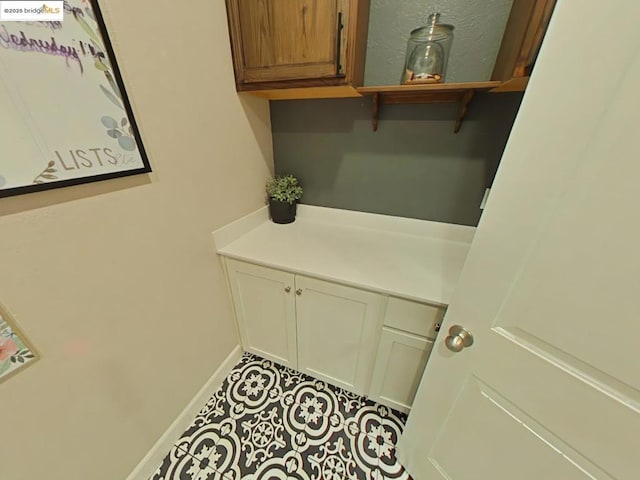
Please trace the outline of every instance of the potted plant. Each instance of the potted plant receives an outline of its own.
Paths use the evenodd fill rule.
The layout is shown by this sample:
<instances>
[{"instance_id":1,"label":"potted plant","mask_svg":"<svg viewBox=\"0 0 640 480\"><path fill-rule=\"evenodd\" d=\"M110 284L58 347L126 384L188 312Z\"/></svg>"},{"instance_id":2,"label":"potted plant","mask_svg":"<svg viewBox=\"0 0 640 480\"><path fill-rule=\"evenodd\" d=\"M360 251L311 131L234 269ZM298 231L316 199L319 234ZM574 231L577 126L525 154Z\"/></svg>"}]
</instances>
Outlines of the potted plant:
<instances>
[{"instance_id":1,"label":"potted plant","mask_svg":"<svg viewBox=\"0 0 640 480\"><path fill-rule=\"evenodd\" d=\"M269 199L269 206L271 218L274 223L283 224L292 223L295 219L297 202L301 197L303 193L303 189L299 184L297 178L289 174L276 177L267 182L266 189Z\"/></svg>"}]
</instances>

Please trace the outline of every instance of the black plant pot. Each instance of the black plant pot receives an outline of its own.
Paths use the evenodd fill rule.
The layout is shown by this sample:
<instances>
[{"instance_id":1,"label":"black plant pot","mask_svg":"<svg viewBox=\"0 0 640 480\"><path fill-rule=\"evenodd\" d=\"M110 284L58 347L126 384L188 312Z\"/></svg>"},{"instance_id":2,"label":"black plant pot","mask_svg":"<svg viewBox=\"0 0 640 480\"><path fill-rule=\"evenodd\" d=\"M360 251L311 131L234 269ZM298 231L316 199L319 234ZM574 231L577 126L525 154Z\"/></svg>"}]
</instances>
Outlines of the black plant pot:
<instances>
[{"instance_id":1,"label":"black plant pot","mask_svg":"<svg viewBox=\"0 0 640 480\"><path fill-rule=\"evenodd\" d=\"M282 224L286 224L294 222L296 214L297 201L291 204L273 199L274 198L269 198L269 206L271 218L274 223Z\"/></svg>"}]
</instances>

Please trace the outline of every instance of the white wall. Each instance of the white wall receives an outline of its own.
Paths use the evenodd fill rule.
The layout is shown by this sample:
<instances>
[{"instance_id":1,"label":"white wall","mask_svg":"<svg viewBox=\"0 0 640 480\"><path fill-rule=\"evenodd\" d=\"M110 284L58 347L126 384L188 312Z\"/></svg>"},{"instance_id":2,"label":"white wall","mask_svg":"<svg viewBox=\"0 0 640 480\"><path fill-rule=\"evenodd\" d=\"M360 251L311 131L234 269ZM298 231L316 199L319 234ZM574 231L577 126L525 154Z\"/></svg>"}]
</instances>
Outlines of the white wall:
<instances>
[{"instance_id":1,"label":"white wall","mask_svg":"<svg viewBox=\"0 0 640 480\"><path fill-rule=\"evenodd\" d=\"M102 0L103 10L154 172L148 176L138 176L0 200L0 297L42 354L41 361L0 385L0 478L10 480L43 478L109 480L124 479L237 343L230 302L210 238L210 231L263 205L263 184L273 168L268 104L263 100L241 99L235 94L224 2L194 0L181 10L180 3L163 0Z\"/></svg>"}]
</instances>

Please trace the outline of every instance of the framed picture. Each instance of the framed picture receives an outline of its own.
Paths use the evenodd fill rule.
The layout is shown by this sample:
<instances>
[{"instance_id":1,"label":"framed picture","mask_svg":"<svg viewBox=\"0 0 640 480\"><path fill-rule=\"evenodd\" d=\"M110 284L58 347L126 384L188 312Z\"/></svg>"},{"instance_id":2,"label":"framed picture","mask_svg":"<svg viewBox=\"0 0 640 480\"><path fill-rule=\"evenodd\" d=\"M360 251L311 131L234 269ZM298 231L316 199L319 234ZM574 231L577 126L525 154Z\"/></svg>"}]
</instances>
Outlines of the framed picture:
<instances>
[{"instance_id":1,"label":"framed picture","mask_svg":"<svg viewBox=\"0 0 640 480\"><path fill-rule=\"evenodd\" d=\"M6 310L0 304L0 382L2 382L17 372L22 368L31 364L38 359L38 355L33 347L9 316Z\"/></svg>"},{"instance_id":2,"label":"framed picture","mask_svg":"<svg viewBox=\"0 0 640 480\"><path fill-rule=\"evenodd\" d=\"M62 2L47 2L62 6L64 19L53 21L0 21L0 197L20 194L143 173L151 170L107 33L97 0L66 0Z\"/></svg>"}]
</instances>

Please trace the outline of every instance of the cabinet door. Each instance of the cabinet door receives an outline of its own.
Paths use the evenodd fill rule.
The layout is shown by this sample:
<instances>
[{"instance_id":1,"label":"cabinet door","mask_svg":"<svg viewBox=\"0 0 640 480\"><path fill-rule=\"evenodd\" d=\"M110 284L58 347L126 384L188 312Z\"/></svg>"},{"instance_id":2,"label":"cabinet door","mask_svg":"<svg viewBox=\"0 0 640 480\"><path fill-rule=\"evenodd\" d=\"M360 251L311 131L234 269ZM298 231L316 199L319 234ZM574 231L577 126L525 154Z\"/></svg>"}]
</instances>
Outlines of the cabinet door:
<instances>
[{"instance_id":1,"label":"cabinet door","mask_svg":"<svg viewBox=\"0 0 640 480\"><path fill-rule=\"evenodd\" d=\"M401 411L408 412L411 406L427 361L433 346L433 341L425 338L385 327L382 332L369 395L371 399L375 400Z\"/></svg>"},{"instance_id":2,"label":"cabinet door","mask_svg":"<svg viewBox=\"0 0 640 480\"><path fill-rule=\"evenodd\" d=\"M244 349L286 366L297 368L296 330L295 317L295 302L293 290L294 280L293 274L233 260L227 258L226 263L240 337Z\"/></svg>"},{"instance_id":3,"label":"cabinet door","mask_svg":"<svg viewBox=\"0 0 640 480\"><path fill-rule=\"evenodd\" d=\"M368 390L382 322L382 315L386 298L381 295L306 277L296 276L297 297L296 303L298 334L298 370L356 393L365 394Z\"/></svg>"},{"instance_id":4,"label":"cabinet door","mask_svg":"<svg viewBox=\"0 0 640 480\"><path fill-rule=\"evenodd\" d=\"M344 26L348 12L348 1L344 0L227 0L227 3L237 80L238 84L258 82L312 78L332 77L338 75L338 59L342 44L342 33L339 29L339 16Z\"/></svg>"}]
</instances>

